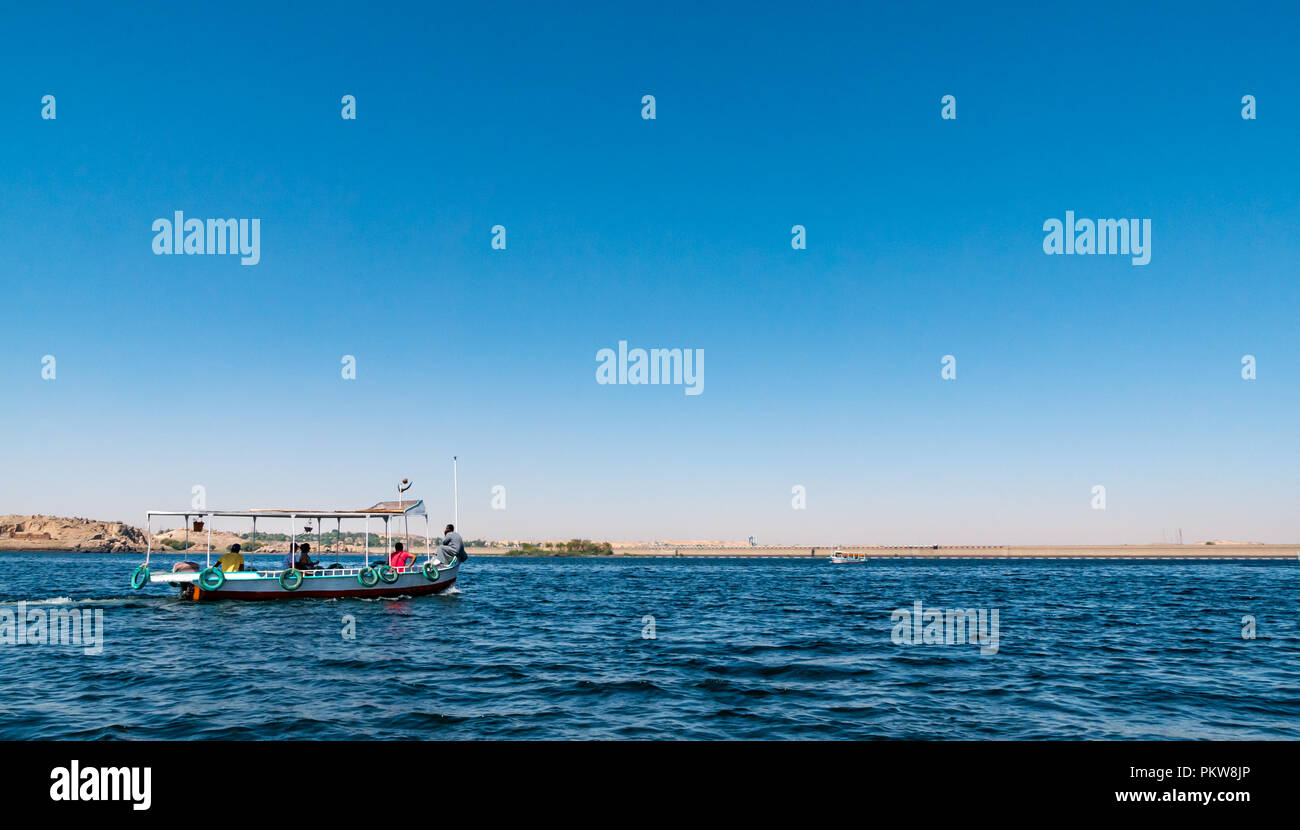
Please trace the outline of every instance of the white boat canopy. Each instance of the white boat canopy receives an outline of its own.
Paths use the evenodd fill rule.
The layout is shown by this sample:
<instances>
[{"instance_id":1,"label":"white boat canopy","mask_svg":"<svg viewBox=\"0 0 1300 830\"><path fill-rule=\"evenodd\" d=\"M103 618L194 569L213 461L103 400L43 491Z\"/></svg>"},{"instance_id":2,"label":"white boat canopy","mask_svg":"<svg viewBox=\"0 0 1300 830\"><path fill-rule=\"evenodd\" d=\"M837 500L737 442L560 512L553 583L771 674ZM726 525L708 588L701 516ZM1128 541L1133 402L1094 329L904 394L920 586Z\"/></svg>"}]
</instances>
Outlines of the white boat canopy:
<instances>
[{"instance_id":1,"label":"white boat canopy","mask_svg":"<svg viewBox=\"0 0 1300 830\"><path fill-rule=\"evenodd\" d=\"M237 511L196 509L185 511L164 511L152 510L147 513L148 517L160 516L181 517L231 517L254 518L286 518L291 519L306 518L362 519L374 517L426 516L427 512L422 498L412 501L382 501L368 508L353 510L332 510L267 508Z\"/></svg>"},{"instance_id":2,"label":"white boat canopy","mask_svg":"<svg viewBox=\"0 0 1300 830\"><path fill-rule=\"evenodd\" d=\"M368 508L353 510L332 510L271 508L235 511L198 509L183 511L147 510L146 533L147 539L146 566L150 560L153 548L152 518L157 517L182 517L185 528L186 550L189 546L190 519L208 519L220 517L252 519L251 549L256 551L257 519L316 520L316 536L319 550L323 532L322 520L333 519L338 521L338 529L341 534L341 521L345 519L365 520L365 562L369 563L370 519L383 519L388 549L392 550L392 534L389 524L392 519L402 519L404 523L404 536L409 536L409 516L424 517L425 554L432 556L432 539L429 526L429 519L423 499L413 500L381 501ZM212 528L207 526L207 564L211 566L211 538ZM290 543L295 544L299 535L291 524ZM301 537L310 539L310 528ZM199 532L201 525L196 520L194 529Z\"/></svg>"}]
</instances>

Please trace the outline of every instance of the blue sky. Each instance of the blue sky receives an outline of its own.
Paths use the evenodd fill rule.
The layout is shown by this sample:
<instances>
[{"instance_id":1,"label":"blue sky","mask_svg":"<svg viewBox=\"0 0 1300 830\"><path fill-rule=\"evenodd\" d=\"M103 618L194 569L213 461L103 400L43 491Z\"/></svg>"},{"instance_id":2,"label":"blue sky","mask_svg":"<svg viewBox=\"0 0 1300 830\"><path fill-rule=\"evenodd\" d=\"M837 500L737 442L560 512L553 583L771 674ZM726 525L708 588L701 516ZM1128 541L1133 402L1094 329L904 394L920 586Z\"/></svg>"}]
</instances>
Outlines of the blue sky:
<instances>
[{"instance_id":1,"label":"blue sky","mask_svg":"<svg viewBox=\"0 0 1300 830\"><path fill-rule=\"evenodd\" d=\"M1158 541L1182 527L1186 539L1300 540L1296 308L1300 13L1284 4L1237 3L1217 13L1175 4L1098 3L1080 12L1029 5L951 10L942 4L798 6L594 3L547 10L520 3L379 11L367 5L322 4L307 14L228 2L219 10L163 4L129 15L94 6L7 10L0 32L0 382L5 440L0 509L141 521L145 509L183 509L200 483L212 507L359 506L387 496L402 475L440 512L450 512L450 456L461 456L461 523L469 537L746 538L775 543L1097 543ZM152 222L178 209L192 217L260 217L261 263L245 268L232 256L154 256ZM595 353L619 342L705 351L705 394L687 397L679 386L598 386ZM1153 258L1045 256L1042 223L1069 210L1083 217L1150 217ZM791 225L807 226L808 250L791 249ZM957 380L940 380L942 355L957 356ZM957 96L957 120L939 119L944 94ZM343 354L357 356L357 380L339 377ZM1257 96L1258 119L1240 118L1242 95ZM357 96L357 120L340 118L342 95ZM1258 379L1241 379L1242 355L1257 356ZM1091 510L1091 487L1107 487L1107 510ZM494 224L507 227L507 250L490 249ZM791 509L792 486L807 487L807 510ZM57 119L40 119L44 94L56 95ZM656 95L657 119L640 118L644 94ZM506 487L506 510L490 509L492 486ZM57 357L57 379L40 378L45 354Z\"/></svg>"}]
</instances>

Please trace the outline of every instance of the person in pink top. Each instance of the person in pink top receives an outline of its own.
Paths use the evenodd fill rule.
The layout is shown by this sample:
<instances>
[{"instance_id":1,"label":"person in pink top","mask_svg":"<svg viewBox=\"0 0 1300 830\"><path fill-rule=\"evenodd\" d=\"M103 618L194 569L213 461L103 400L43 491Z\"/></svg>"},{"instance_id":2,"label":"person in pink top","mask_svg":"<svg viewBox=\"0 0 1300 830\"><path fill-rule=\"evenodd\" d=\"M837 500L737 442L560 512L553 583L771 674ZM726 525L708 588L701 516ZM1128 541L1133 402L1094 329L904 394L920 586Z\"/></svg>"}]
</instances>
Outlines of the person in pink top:
<instances>
[{"instance_id":1,"label":"person in pink top","mask_svg":"<svg viewBox=\"0 0 1300 830\"><path fill-rule=\"evenodd\" d=\"M404 542L398 541L395 545L394 551L390 556L389 564L393 567L398 568L404 567L415 559L414 555L404 550Z\"/></svg>"}]
</instances>

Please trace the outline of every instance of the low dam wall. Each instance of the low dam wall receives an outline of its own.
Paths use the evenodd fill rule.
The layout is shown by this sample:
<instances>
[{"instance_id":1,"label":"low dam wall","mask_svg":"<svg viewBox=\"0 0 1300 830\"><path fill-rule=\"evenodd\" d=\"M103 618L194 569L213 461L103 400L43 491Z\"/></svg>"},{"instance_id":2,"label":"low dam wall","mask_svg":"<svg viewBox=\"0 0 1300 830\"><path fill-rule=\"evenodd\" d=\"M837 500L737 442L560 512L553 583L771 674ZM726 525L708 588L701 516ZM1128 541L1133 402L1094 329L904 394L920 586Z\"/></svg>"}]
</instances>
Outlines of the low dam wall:
<instances>
[{"instance_id":1,"label":"low dam wall","mask_svg":"<svg viewBox=\"0 0 1300 830\"><path fill-rule=\"evenodd\" d=\"M1300 545L1253 544L1247 545L1162 545L1074 546L909 546L884 547L862 546L782 546L729 547L655 547L615 549L613 557L786 558L827 558L838 549L864 554L871 559L1017 559L1025 558L1058 559L1294 559L1300 562ZM502 548L471 548L468 553L481 556L506 555L508 551Z\"/></svg>"}]
</instances>

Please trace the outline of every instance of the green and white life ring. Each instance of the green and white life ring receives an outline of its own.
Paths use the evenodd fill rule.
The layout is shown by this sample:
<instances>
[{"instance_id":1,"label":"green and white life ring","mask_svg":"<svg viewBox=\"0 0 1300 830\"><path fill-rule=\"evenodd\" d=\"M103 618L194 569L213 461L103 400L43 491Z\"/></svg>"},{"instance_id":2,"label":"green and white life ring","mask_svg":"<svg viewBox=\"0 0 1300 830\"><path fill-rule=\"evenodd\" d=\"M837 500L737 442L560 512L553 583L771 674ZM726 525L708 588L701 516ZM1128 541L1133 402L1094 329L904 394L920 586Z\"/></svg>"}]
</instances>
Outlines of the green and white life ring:
<instances>
[{"instance_id":1,"label":"green and white life ring","mask_svg":"<svg viewBox=\"0 0 1300 830\"><path fill-rule=\"evenodd\" d=\"M224 573L221 569L210 566L201 572L197 580L199 587L205 590L213 591L221 588L225 581Z\"/></svg>"},{"instance_id":2,"label":"green and white life ring","mask_svg":"<svg viewBox=\"0 0 1300 830\"><path fill-rule=\"evenodd\" d=\"M435 581L440 577L440 572L436 564L432 561L426 561L422 569L425 576L430 582Z\"/></svg>"},{"instance_id":3,"label":"green and white life ring","mask_svg":"<svg viewBox=\"0 0 1300 830\"><path fill-rule=\"evenodd\" d=\"M368 588L373 587L378 583L379 577L374 568L370 566L366 566L361 569L357 575L357 578L361 585Z\"/></svg>"},{"instance_id":4,"label":"green and white life ring","mask_svg":"<svg viewBox=\"0 0 1300 830\"><path fill-rule=\"evenodd\" d=\"M139 589L149 581L149 570L147 564L141 563L133 572L130 580L130 584L133 589Z\"/></svg>"},{"instance_id":5,"label":"green and white life ring","mask_svg":"<svg viewBox=\"0 0 1300 830\"><path fill-rule=\"evenodd\" d=\"M299 588L303 584L304 578L303 573L299 570L295 568L290 568L280 573L279 582L282 588L287 591L293 591Z\"/></svg>"},{"instance_id":6,"label":"green and white life ring","mask_svg":"<svg viewBox=\"0 0 1300 830\"><path fill-rule=\"evenodd\" d=\"M377 573L379 578L386 583L390 584L395 583L398 579L398 574L395 568L387 564L383 564L377 567Z\"/></svg>"}]
</instances>

